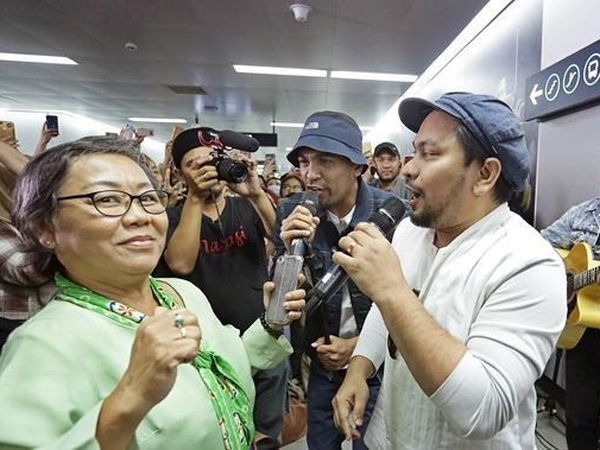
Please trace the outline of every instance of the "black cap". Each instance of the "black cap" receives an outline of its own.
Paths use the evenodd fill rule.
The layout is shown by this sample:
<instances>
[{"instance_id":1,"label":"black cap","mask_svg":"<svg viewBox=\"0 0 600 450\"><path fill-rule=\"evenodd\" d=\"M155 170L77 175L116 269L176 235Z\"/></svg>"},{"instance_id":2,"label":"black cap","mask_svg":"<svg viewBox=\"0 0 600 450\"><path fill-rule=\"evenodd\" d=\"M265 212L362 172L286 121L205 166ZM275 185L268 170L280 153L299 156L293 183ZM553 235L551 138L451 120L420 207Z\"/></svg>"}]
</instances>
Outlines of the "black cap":
<instances>
[{"instance_id":1,"label":"black cap","mask_svg":"<svg viewBox=\"0 0 600 450\"><path fill-rule=\"evenodd\" d=\"M373 152L373 156L375 157L383 153L388 153L399 158L400 158L400 154L396 146L393 144L389 142L382 142L376 146Z\"/></svg>"},{"instance_id":2,"label":"black cap","mask_svg":"<svg viewBox=\"0 0 600 450\"><path fill-rule=\"evenodd\" d=\"M200 140L201 134L206 132L219 133L215 130L208 127L200 127L196 128L192 128L185 130L178 135L173 142L172 151L172 158L174 163L177 168L181 169L181 163L184 156L190 150L203 146Z\"/></svg>"}]
</instances>

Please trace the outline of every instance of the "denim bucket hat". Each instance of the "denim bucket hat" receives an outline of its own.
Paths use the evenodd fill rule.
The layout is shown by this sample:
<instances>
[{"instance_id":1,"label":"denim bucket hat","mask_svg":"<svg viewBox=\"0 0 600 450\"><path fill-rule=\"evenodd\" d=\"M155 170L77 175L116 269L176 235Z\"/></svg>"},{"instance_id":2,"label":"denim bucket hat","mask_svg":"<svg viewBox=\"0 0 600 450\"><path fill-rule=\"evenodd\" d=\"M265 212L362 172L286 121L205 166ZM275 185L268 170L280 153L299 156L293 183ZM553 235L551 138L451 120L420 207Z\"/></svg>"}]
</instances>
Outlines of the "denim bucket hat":
<instances>
[{"instance_id":1,"label":"denim bucket hat","mask_svg":"<svg viewBox=\"0 0 600 450\"><path fill-rule=\"evenodd\" d=\"M355 164L365 166L366 169L367 162L362 152L362 133L356 122L350 117L342 113L329 111L320 111L309 116L297 141L292 150L288 153L287 158L294 166L298 167L298 156L300 148L309 148L321 152L333 154L345 157Z\"/></svg>"}]
</instances>

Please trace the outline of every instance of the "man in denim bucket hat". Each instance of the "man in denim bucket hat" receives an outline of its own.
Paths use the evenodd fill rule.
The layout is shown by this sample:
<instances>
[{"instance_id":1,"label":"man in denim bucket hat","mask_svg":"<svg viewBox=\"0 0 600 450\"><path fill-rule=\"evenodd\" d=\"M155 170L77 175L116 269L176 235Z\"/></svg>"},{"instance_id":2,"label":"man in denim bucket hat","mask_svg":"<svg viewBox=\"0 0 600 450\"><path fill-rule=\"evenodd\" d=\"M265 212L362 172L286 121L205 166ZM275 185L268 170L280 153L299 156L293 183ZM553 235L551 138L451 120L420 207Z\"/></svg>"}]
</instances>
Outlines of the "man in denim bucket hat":
<instances>
[{"instance_id":1,"label":"man in denim bucket hat","mask_svg":"<svg viewBox=\"0 0 600 450\"><path fill-rule=\"evenodd\" d=\"M305 257L305 265L310 270L313 283L321 278L332 265L331 255L341 236L351 230L358 222L366 221L381 203L392 194L366 185L360 177L368 165L362 153L362 133L354 120L343 113L324 111L312 114L307 120L295 146L288 156L290 162L299 167L308 189L317 193L319 207L314 217L304 206L298 206L301 197L299 193L280 204L275 227L276 261L278 256L290 250L292 239L307 238L311 243L310 254ZM331 402L344 377L347 365L372 302L350 282L339 290L327 305L323 305L306 319L305 334L306 351L312 359L308 387L308 429L307 442L310 449L338 450L344 437L335 427ZM379 390L380 382L379 377L374 377L367 382L367 402L365 418L359 430L365 430ZM354 449L367 449L360 439L355 444Z\"/></svg>"},{"instance_id":2,"label":"man in denim bucket hat","mask_svg":"<svg viewBox=\"0 0 600 450\"><path fill-rule=\"evenodd\" d=\"M422 99L410 98L402 102L399 108L399 113L405 125L412 131L416 133L427 115L434 110L442 111L461 122L489 155L499 158L502 164L501 176L506 182L511 190L518 192L522 191L530 170L530 155L525 142L523 129L520 121L507 104L496 98L488 95L476 95L462 92L446 93L433 103Z\"/></svg>"},{"instance_id":3,"label":"man in denim bucket hat","mask_svg":"<svg viewBox=\"0 0 600 450\"><path fill-rule=\"evenodd\" d=\"M372 225L360 224L338 243L342 250L353 249L351 255L336 251L332 259L343 267L359 288L378 306L370 310L348 368L346 378L334 400L336 421L348 439L356 434L348 417L359 424L363 414L365 382L384 361L385 369L380 398L387 433L372 434L375 427L369 428L365 441L371 448L416 449L460 448L465 449L535 449L536 397L534 382L541 376L565 322L566 289L563 262L537 231L507 207L508 197L523 186L529 171L529 159L520 122L507 105L491 96L449 92L434 102L409 97L399 105L401 122L417 133L413 141L415 155L401 170L410 191L411 219L400 222L391 245ZM382 436L385 442L378 446L371 443Z\"/></svg>"}]
</instances>

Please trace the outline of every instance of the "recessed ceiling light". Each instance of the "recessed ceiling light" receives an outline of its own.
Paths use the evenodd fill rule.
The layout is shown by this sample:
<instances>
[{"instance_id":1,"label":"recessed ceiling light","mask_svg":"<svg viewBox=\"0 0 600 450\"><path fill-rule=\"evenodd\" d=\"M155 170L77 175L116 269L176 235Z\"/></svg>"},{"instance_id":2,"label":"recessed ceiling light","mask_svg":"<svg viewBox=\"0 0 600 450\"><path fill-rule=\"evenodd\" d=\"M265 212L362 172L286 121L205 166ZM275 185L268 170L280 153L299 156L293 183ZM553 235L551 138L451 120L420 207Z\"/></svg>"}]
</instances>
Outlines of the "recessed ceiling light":
<instances>
[{"instance_id":1,"label":"recessed ceiling light","mask_svg":"<svg viewBox=\"0 0 600 450\"><path fill-rule=\"evenodd\" d=\"M78 63L71 59L66 57L58 56L36 55L29 54L9 53L0 53L0 60L7 61L20 62L35 63L50 64L73 65L78 65Z\"/></svg>"},{"instance_id":2,"label":"recessed ceiling light","mask_svg":"<svg viewBox=\"0 0 600 450\"><path fill-rule=\"evenodd\" d=\"M338 71L330 71L330 77L332 78L356 80L381 81L400 82L405 82L412 83L419 77L417 75L405 74L382 73L366 72Z\"/></svg>"},{"instance_id":3,"label":"recessed ceiling light","mask_svg":"<svg viewBox=\"0 0 600 450\"><path fill-rule=\"evenodd\" d=\"M129 117L128 120L135 122L161 123L187 123L187 120L178 118L155 118L135 117Z\"/></svg>"},{"instance_id":4,"label":"recessed ceiling light","mask_svg":"<svg viewBox=\"0 0 600 450\"><path fill-rule=\"evenodd\" d=\"M274 67L266 66L239 65L233 65L234 69L237 73L262 74L271 75L296 76L311 77L320 77L322 78L327 76L327 70L326 70L295 68Z\"/></svg>"},{"instance_id":5,"label":"recessed ceiling light","mask_svg":"<svg viewBox=\"0 0 600 450\"><path fill-rule=\"evenodd\" d=\"M304 123L300 123L282 122L272 122L269 124L273 127L292 128L302 128L304 127Z\"/></svg>"},{"instance_id":6,"label":"recessed ceiling light","mask_svg":"<svg viewBox=\"0 0 600 450\"><path fill-rule=\"evenodd\" d=\"M269 124L273 127L290 128L302 128L304 127L304 123L281 122L272 122ZM359 126L360 130L366 131L370 130L374 127L370 126Z\"/></svg>"}]
</instances>

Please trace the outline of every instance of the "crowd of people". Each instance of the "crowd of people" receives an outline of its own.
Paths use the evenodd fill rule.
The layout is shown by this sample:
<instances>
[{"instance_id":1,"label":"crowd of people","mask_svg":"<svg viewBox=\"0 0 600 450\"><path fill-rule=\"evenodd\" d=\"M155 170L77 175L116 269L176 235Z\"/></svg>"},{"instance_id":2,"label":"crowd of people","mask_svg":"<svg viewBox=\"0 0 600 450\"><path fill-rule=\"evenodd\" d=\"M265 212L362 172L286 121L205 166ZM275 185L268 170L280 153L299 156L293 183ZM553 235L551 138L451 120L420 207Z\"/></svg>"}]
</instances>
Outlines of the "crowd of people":
<instances>
[{"instance_id":1,"label":"crowd of people","mask_svg":"<svg viewBox=\"0 0 600 450\"><path fill-rule=\"evenodd\" d=\"M369 155L363 154L363 136L355 120L342 112L320 111L309 116L287 158L293 169L280 176L272 159L260 170L251 155L234 149L227 155L243 168L241 177L228 180L215 162L215 150L202 136L219 132L202 126L181 131L166 143L164 160L157 164L130 141L111 136L87 137L46 150L47 135L32 157L20 152L15 142L0 142L0 448L276 449L283 445L289 418L290 385L300 386L306 411L306 441L312 450L337 450L348 439L354 449L535 449L536 383L554 352L567 318L565 268L553 246L569 248L580 240L598 246L597 198L576 208L541 234L508 207L508 201L525 187L531 164L521 122L505 103L491 96L454 92L432 101L408 97L399 106L400 121L415 134L411 156L391 142L380 142ZM598 364L589 370L589 355L597 353L598 330L587 330L581 349L567 351L567 389L588 400L567 396L568 445L574 449L596 448L598 440L598 382L582 384L581 370L596 375ZM285 295L286 325L268 322L265 310L275 286L271 280L279 256L290 253L299 240L306 249L297 287ZM350 278L309 314L303 310L312 287L338 265ZM405 219L386 235L369 221L373 213L390 197L397 197L406 207ZM303 190L313 191L319 200L315 213L304 205Z\"/></svg>"}]
</instances>

